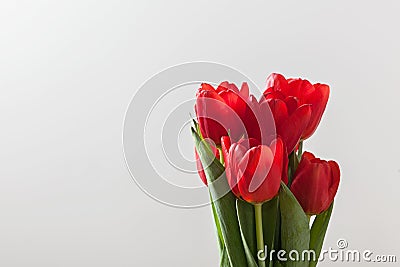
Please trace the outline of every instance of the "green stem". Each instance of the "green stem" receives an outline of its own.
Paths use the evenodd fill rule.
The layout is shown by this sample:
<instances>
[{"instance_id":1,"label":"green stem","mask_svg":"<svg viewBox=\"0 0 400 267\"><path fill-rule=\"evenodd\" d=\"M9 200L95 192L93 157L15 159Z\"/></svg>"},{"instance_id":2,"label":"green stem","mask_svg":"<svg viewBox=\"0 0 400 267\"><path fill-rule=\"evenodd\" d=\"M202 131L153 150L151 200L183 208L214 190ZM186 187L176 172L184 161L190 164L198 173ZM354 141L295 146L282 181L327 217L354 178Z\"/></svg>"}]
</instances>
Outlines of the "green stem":
<instances>
[{"instance_id":1,"label":"green stem","mask_svg":"<svg viewBox=\"0 0 400 267\"><path fill-rule=\"evenodd\" d=\"M300 141L299 145L298 152L297 156L299 161L300 161L302 156L303 150L303 141Z\"/></svg>"},{"instance_id":2,"label":"green stem","mask_svg":"<svg viewBox=\"0 0 400 267\"><path fill-rule=\"evenodd\" d=\"M293 152L293 165L294 163L293 167L294 165L293 172L293 176L298 166L298 162L299 163L295 152Z\"/></svg>"},{"instance_id":3,"label":"green stem","mask_svg":"<svg viewBox=\"0 0 400 267\"><path fill-rule=\"evenodd\" d=\"M297 158L295 151L293 151L289 156L289 161L288 178L288 187L290 188L294 177L293 177L295 172L297 168L298 163Z\"/></svg>"},{"instance_id":4,"label":"green stem","mask_svg":"<svg viewBox=\"0 0 400 267\"><path fill-rule=\"evenodd\" d=\"M255 213L256 229L257 249L257 251L258 251L262 250L263 252L260 256L263 257L265 256L266 251L264 251L264 246L265 246L264 242L263 233L262 214L262 204L256 204L254 205L255 209ZM258 256L259 267L266 267L265 261L261 260Z\"/></svg>"}]
</instances>

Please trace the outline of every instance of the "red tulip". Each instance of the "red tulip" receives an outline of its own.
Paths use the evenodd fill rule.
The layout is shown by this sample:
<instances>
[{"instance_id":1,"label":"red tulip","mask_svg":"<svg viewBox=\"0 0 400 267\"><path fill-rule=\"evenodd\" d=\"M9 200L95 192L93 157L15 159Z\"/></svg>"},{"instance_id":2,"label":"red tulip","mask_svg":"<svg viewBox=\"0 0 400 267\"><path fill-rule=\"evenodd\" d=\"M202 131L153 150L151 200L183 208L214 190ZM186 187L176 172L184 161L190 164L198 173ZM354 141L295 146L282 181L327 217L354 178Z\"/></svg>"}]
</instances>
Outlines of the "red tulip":
<instances>
[{"instance_id":1,"label":"red tulip","mask_svg":"<svg viewBox=\"0 0 400 267\"><path fill-rule=\"evenodd\" d=\"M231 144L229 137L222 137L222 150L225 162L226 176L232 192L239 198L251 203L262 203L271 199L277 195L280 186L280 182L286 171L284 158L285 152L284 146L282 140L278 138L272 142L269 146L263 145L257 140L253 138L247 139L241 139L239 142Z\"/></svg>"},{"instance_id":2,"label":"red tulip","mask_svg":"<svg viewBox=\"0 0 400 267\"><path fill-rule=\"evenodd\" d=\"M197 151L195 147L195 157L197 170L199 175L201 179L205 185L208 185L207 179L205 174L203 165L200 159ZM211 148L216 158L219 159L220 156L219 151L216 147L211 144L213 142L207 142L210 144L210 148ZM208 141L207 138L206 141Z\"/></svg>"},{"instance_id":3,"label":"red tulip","mask_svg":"<svg viewBox=\"0 0 400 267\"><path fill-rule=\"evenodd\" d=\"M228 135L234 140L238 140L242 137L250 137L260 140L260 127L256 116L252 108L254 101L258 104L253 95L249 95L249 89L247 83L243 83L240 90L233 84L227 82L223 82L215 90L210 84L203 83L197 94L195 109L200 127L200 131L204 138L210 138L219 146L222 136Z\"/></svg>"},{"instance_id":4,"label":"red tulip","mask_svg":"<svg viewBox=\"0 0 400 267\"><path fill-rule=\"evenodd\" d=\"M312 215L319 214L328 209L331 204L332 203L338 189L340 178L340 170L338 164L334 161L327 161L316 158L312 153L304 152L302 158L294 176L293 182L290 189L293 193L307 214Z\"/></svg>"},{"instance_id":5,"label":"red tulip","mask_svg":"<svg viewBox=\"0 0 400 267\"><path fill-rule=\"evenodd\" d=\"M298 78L296 79L286 79L280 74L272 73L267 80L267 88L263 95L265 99L259 102L267 101L274 116L277 134L281 136L287 147L289 154L293 151L300 140L305 140L313 134L319 124L327 103L329 95L329 86L327 85L318 83L313 85L309 81Z\"/></svg>"}]
</instances>

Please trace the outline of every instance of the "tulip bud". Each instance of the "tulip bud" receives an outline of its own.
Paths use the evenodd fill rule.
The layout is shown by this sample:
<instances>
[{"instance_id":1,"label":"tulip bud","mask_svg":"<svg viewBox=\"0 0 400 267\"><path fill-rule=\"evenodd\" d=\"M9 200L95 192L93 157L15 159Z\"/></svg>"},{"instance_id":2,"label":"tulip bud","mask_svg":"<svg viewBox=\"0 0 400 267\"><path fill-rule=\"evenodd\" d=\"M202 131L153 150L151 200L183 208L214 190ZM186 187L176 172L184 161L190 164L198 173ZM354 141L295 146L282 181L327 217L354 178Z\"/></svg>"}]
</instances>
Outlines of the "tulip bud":
<instances>
[{"instance_id":1,"label":"tulip bud","mask_svg":"<svg viewBox=\"0 0 400 267\"><path fill-rule=\"evenodd\" d=\"M266 202L276 196L279 190L281 180L286 170L284 167L285 161L284 162L285 149L282 140L278 138L272 142L269 146L263 145L256 139L241 139L239 142L231 144L229 137L222 137L222 150L225 162L226 174L228 181L232 191L237 197L254 204Z\"/></svg>"},{"instance_id":2,"label":"tulip bud","mask_svg":"<svg viewBox=\"0 0 400 267\"><path fill-rule=\"evenodd\" d=\"M328 209L331 204L332 203L338 189L340 178L340 170L338 164L334 161L327 161L316 158L311 152L304 152L301 160L294 176L293 182L290 189L299 202L306 214L311 215L319 214Z\"/></svg>"}]
</instances>

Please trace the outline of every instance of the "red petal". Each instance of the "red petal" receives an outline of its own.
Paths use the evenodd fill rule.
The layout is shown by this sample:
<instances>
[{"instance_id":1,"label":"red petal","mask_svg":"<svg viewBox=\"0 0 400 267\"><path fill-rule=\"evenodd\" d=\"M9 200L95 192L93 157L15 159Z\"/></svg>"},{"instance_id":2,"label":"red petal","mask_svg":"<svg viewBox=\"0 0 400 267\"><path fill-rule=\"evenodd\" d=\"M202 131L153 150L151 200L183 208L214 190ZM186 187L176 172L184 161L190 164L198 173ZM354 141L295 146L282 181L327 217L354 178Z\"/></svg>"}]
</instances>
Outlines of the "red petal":
<instances>
[{"instance_id":1,"label":"red petal","mask_svg":"<svg viewBox=\"0 0 400 267\"><path fill-rule=\"evenodd\" d=\"M287 91L288 85L288 83L284 76L280 74L274 73L273 73L269 75L267 79L267 88L273 87L275 91L280 91L284 92Z\"/></svg>"},{"instance_id":2,"label":"red petal","mask_svg":"<svg viewBox=\"0 0 400 267\"><path fill-rule=\"evenodd\" d=\"M310 118L311 112L311 108L307 105L303 105L296 110L288 119L277 125L277 132L279 136L281 136L284 141L287 147L287 151L289 155L293 151L300 140L301 137L305 128L308 124Z\"/></svg>"},{"instance_id":3,"label":"red petal","mask_svg":"<svg viewBox=\"0 0 400 267\"><path fill-rule=\"evenodd\" d=\"M263 100L259 106L259 113L257 116L258 121L259 121L261 132L260 140L262 144L268 145L277 137L276 126L276 121L275 121L273 112L270 107L268 102Z\"/></svg>"},{"instance_id":4,"label":"red petal","mask_svg":"<svg viewBox=\"0 0 400 267\"><path fill-rule=\"evenodd\" d=\"M240 159L242 159L246 151L244 147L236 143L235 143L230 146L227 162L225 164L226 174L228 183L233 193L239 198L241 197L238 187L238 183L239 175L237 166Z\"/></svg>"},{"instance_id":5,"label":"red petal","mask_svg":"<svg viewBox=\"0 0 400 267\"><path fill-rule=\"evenodd\" d=\"M329 96L329 94L330 90L328 85L322 84L315 84L314 87L315 88L314 92L307 97L306 102L312 105L312 112L311 116L310 121L302 137L303 141L304 140L308 138L314 133L316 129L319 124L326 107Z\"/></svg>"},{"instance_id":6,"label":"red petal","mask_svg":"<svg viewBox=\"0 0 400 267\"><path fill-rule=\"evenodd\" d=\"M288 182L288 178L287 174L288 166L288 157L286 148L282 140L283 139L278 138L271 143L271 148L274 154L274 161L273 165L276 166L280 166L281 171L281 179L286 185Z\"/></svg>"},{"instance_id":7,"label":"red petal","mask_svg":"<svg viewBox=\"0 0 400 267\"><path fill-rule=\"evenodd\" d=\"M285 123L289 116L289 115L285 102L281 101L283 100L275 99L277 100L269 100L268 103L271 110L273 114L276 126L276 128L279 128L279 126Z\"/></svg>"},{"instance_id":8,"label":"red petal","mask_svg":"<svg viewBox=\"0 0 400 267\"><path fill-rule=\"evenodd\" d=\"M202 92L203 91L215 91L214 87L209 84L206 83L202 83L200 88L198 90L198 94Z\"/></svg>"},{"instance_id":9,"label":"red petal","mask_svg":"<svg viewBox=\"0 0 400 267\"><path fill-rule=\"evenodd\" d=\"M210 138L217 144L219 144L221 136L227 135L227 132L223 125L224 119L228 113L228 108L224 101L216 92L213 87L207 84L202 84L201 90L198 92L195 107L198 120L200 128L202 135L206 138Z\"/></svg>"},{"instance_id":10,"label":"red petal","mask_svg":"<svg viewBox=\"0 0 400 267\"><path fill-rule=\"evenodd\" d=\"M274 166L274 156L271 149L267 146L262 145L253 148L246 152L244 157L239 164L238 167L242 175L238 185L240 193L243 199L249 202L256 203L261 203L271 199L277 194L280 185L282 165L278 166Z\"/></svg>"},{"instance_id":11,"label":"red petal","mask_svg":"<svg viewBox=\"0 0 400 267\"><path fill-rule=\"evenodd\" d=\"M303 151L302 158L306 159L310 162L311 160L315 159L315 157L313 153L305 151L304 153Z\"/></svg>"},{"instance_id":12,"label":"red petal","mask_svg":"<svg viewBox=\"0 0 400 267\"><path fill-rule=\"evenodd\" d=\"M235 84L231 83L227 82L229 81L225 81L223 82L217 87L216 91L219 93L223 91L227 91L230 90L236 93L239 93L239 90Z\"/></svg>"},{"instance_id":13,"label":"red petal","mask_svg":"<svg viewBox=\"0 0 400 267\"><path fill-rule=\"evenodd\" d=\"M328 163L330 166L332 175L331 182L329 189L329 194L332 201L333 201L338 189L340 181L340 169L338 164L334 161L328 161Z\"/></svg>"},{"instance_id":14,"label":"red petal","mask_svg":"<svg viewBox=\"0 0 400 267\"><path fill-rule=\"evenodd\" d=\"M328 208L327 203L329 202L328 185L330 170L329 166L326 162L324 163L314 163L308 165L297 173L292 183L291 190L303 208L306 213L311 215L315 214L319 214Z\"/></svg>"},{"instance_id":15,"label":"red petal","mask_svg":"<svg viewBox=\"0 0 400 267\"><path fill-rule=\"evenodd\" d=\"M296 97L291 96L284 98L284 102L286 103L287 111L288 109L288 114L291 115L299 106L299 102Z\"/></svg>"},{"instance_id":16,"label":"red petal","mask_svg":"<svg viewBox=\"0 0 400 267\"><path fill-rule=\"evenodd\" d=\"M243 138L238 141L238 144L242 146L247 150L249 150L251 148L261 145L260 141L258 139L252 138Z\"/></svg>"},{"instance_id":17,"label":"red petal","mask_svg":"<svg viewBox=\"0 0 400 267\"><path fill-rule=\"evenodd\" d=\"M304 97L308 95L314 91L314 87L313 86L308 80L305 80L298 78L294 79L288 79L288 91L285 91L286 95L294 96L300 99L300 100L304 99ZM308 102L302 102L299 104L305 104Z\"/></svg>"},{"instance_id":18,"label":"red petal","mask_svg":"<svg viewBox=\"0 0 400 267\"><path fill-rule=\"evenodd\" d=\"M247 83L245 82L243 82L241 87L240 94L242 97L246 99L248 96L249 98L249 87Z\"/></svg>"},{"instance_id":19,"label":"red petal","mask_svg":"<svg viewBox=\"0 0 400 267\"><path fill-rule=\"evenodd\" d=\"M238 140L243 135L248 136L248 131L253 130L257 130L257 128L253 125L255 120L254 116L249 109L249 107L245 100L242 96L230 90L226 91L220 93L220 95L228 106L229 111L222 120L226 121L226 125L228 126L228 130L230 130L230 135L234 140Z\"/></svg>"},{"instance_id":20,"label":"red petal","mask_svg":"<svg viewBox=\"0 0 400 267\"><path fill-rule=\"evenodd\" d=\"M261 130L265 127L262 123L262 119L261 121L262 116L260 113L260 106L256 98L252 95L250 95L247 102L246 109L243 115L242 114L242 119L245 125L246 129L246 134L248 138L256 138L257 140L261 140Z\"/></svg>"}]
</instances>

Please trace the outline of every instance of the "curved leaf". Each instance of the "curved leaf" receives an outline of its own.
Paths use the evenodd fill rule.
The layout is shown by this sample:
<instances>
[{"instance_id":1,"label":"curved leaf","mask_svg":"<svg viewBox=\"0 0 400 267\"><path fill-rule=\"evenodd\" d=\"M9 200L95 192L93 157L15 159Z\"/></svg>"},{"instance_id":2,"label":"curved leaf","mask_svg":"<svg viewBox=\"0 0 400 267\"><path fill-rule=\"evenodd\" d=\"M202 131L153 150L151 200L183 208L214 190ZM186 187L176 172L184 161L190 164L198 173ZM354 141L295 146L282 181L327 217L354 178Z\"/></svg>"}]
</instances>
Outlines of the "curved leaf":
<instances>
[{"instance_id":1,"label":"curved leaf","mask_svg":"<svg viewBox=\"0 0 400 267\"><path fill-rule=\"evenodd\" d=\"M221 256L220 261L220 267L231 267L228 256L227 252L225 247L224 246L222 252L220 256Z\"/></svg>"},{"instance_id":2,"label":"curved leaf","mask_svg":"<svg viewBox=\"0 0 400 267\"><path fill-rule=\"evenodd\" d=\"M314 267L318 264L318 259L320 255L326 233L328 227L334 204L332 203L330 207L324 212L316 216L311 229L310 242L310 249L315 251L316 255L316 256L315 260L311 261L310 262L309 267Z\"/></svg>"},{"instance_id":3,"label":"curved leaf","mask_svg":"<svg viewBox=\"0 0 400 267\"><path fill-rule=\"evenodd\" d=\"M279 222L279 217L278 219L279 212L278 207L279 209L279 197L277 196L269 201L264 203L262 207L263 211L263 225L264 241L267 248L266 253L269 254L271 250L275 249L275 242L277 226ZM267 266L273 267L273 261L269 262L270 258L268 254L267 257Z\"/></svg>"},{"instance_id":4,"label":"curved leaf","mask_svg":"<svg viewBox=\"0 0 400 267\"><path fill-rule=\"evenodd\" d=\"M286 256L287 260L285 264L286 267L308 267L309 263L308 258L302 259L303 252L309 250L310 238L309 222L307 217L302 208L294 196L285 184L281 182L281 186L279 194L281 219L281 241L282 249L286 251ZM293 251L297 251L299 261L290 260L290 253ZM297 254L293 254L291 258L296 258Z\"/></svg>"},{"instance_id":5,"label":"curved leaf","mask_svg":"<svg viewBox=\"0 0 400 267\"><path fill-rule=\"evenodd\" d=\"M219 220L221 231L231 267L241 267L246 266L247 263L241 238L239 225L236 213L236 198L230 190L225 175L224 168L220 162L215 157L207 143L202 140L196 130L192 128L192 133L197 151L200 159L205 167L204 171L206 175L208 183L208 188Z\"/></svg>"},{"instance_id":6,"label":"curved leaf","mask_svg":"<svg viewBox=\"0 0 400 267\"><path fill-rule=\"evenodd\" d=\"M237 213L241 234L243 244L246 256L247 262L247 267L258 267L256 259L257 255L257 250L255 222L255 214L253 205L239 199L236 200Z\"/></svg>"},{"instance_id":7,"label":"curved leaf","mask_svg":"<svg viewBox=\"0 0 400 267\"><path fill-rule=\"evenodd\" d=\"M220 250L220 255L221 257L224 250L225 246L222 235L220 223L218 217L218 215L216 211L214 203L211 201L211 204L213 216L216 228L216 230L218 238L218 242ZM211 200L211 195L210 194L210 198Z\"/></svg>"}]
</instances>

